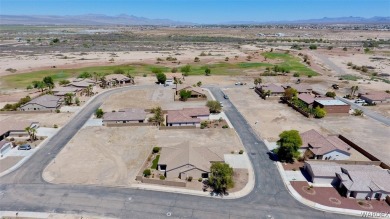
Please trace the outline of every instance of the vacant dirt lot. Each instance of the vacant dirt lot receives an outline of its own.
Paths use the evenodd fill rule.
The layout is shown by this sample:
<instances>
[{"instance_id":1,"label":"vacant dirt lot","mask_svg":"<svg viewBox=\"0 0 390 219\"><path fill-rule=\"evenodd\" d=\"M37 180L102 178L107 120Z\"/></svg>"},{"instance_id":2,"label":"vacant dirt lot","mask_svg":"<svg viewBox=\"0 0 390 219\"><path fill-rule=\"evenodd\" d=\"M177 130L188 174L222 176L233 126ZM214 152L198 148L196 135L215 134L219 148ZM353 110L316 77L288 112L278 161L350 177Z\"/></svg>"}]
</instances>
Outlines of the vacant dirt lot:
<instances>
[{"instance_id":1,"label":"vacant dirt lot","mask_svg":"<svg viewBox=\"0 0 390 219\"><path fill-rule=\"evenodd\" d=\"M14 113L16 114L11 113L9 114L0 114L0 121L9 118L13 117L12 118L17 121L24 121L39 122L42 127L53 127L55 124L60 127L64 125L68 122L70 118L73 114L71 113Z\"/></svg>"},{"instance_id":2,"label":"vacant dirt lot","mask_svg":"<svg viewBox=\"0 0 390 219\"><path fill-rule=\"evenodd\" d=\"M189 101L185 102L179 101L174 101L174 86L166 87L156 85L153 89L134 90L130 90L115 94L109 97L103 104L101 108L106 112L110 112L113 110L117 110L125 108L137 108L150 109L157 106L161 106L163 110L164 109L180 109L184 107L194 107L205 106L206 102L205 100L199 101Z\"/></svg>"},{"instance_id":3,"label":"vacant dirt lot","mask_svg":"<svg viewBox=\"0 0 390 219\"><path fill-rule=\"evenodd\" d=\"M89 184L112 186L129 186L135 182L135 178L140 169L154 146L166 147L189 141L193 144L198 144L206 145L213 151L221 155L242 149L243 147L240 142L238 137L233 129L181 130L159 130L155 127L88 127L81 130L66 146L49 166L45 170L43 175L46 180L53 183L66 183Z\"/></svg>"},{"instance_id":4,"label":"vacant dirt lot","mask_svg":"<svg viewBox=\"0 0 390 219\"><path fill-rule=\"evenodd\" d=\"M344 116L329 116L319 120L306 118L296 111L284 104L278 103L278 100L263 100L252 90L245 88L232 88L225 91L229 95L230 99L262 138L271 141L276 141L280 133L285 130L295 129L302 132L312 129L315 129L323 134L341 134L348 138L385 162L390 163L390 149L387 143L390 132L388 127L369 118L364 117ZM256 120L259 123L255 124Z\"/></svg>"},{"instance_id":5,"label":"vacant dirt lot","mask_svg":"<svg viewBox=\"0 0 390 219\"><path fill-rule=\"evenodd\" d=\"M96 127L88 127L81 130L67 145L46 169L43 175L47 181L54 183L76 183L81 184L116 185L124 186L128 185L135 180L135 177L147 156L156 144L155 135L157 131L157 127L122 127L118 128Z\"/></svg>"}]
</instances>

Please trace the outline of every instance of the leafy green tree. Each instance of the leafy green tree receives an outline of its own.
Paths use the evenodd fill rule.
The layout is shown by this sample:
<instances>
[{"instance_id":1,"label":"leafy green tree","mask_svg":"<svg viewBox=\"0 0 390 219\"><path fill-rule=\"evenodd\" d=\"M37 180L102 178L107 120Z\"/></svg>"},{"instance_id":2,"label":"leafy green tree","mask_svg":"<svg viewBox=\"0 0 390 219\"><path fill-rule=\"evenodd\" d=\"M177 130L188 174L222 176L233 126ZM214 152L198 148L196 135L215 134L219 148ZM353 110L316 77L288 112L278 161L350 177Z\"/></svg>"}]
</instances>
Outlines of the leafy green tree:
<instances>
[{"instance_id":1,"label":"leafy green tree","mask_svg":"<svg viewBox=\"0 0 390 219\"><path fill-rule=\"evenodd\" d=\"M287 88L286 90L285 88L285 92L284 96L287 100L291 100L295 97L297 96L297 90L296 90L292 88Z\"/></svg>"},{"instance_id":2,"label":"leafy green tree","mask_svg":"<svg viewBox=\"0 0 390 219\"><path fill-rule=\"evenodd\" d=\"M199 62L200 61L199 57L195 57L194 60L194 62Z\"/></svg>"},{"instance_id":3,"label":"leafy green tree","mask_svg":"<svg viewBox=\"0 0 390 219\"><path fill-rule=\"evenodd\" d=\"M293 162L295 157L296 159L299 155L299 149L302 144L302 140L297 130L287 130L289 131L284 131L279 135L280 139L277 142L278 148L275 149L275 151L281 161L292 162Z\"/></svg>"},{"instance_id":4,"label":"leafy green tree","mask_svg":"<svg viewBox=\"0 0 390 219\"><path fill-rule=\"evenodd\" d=\"M80 105L80 101L78 97L76 97L75 99L75 103L78 107Z\"/></svg>"},{"instance_id":5,"label":"leafy green tree","mask_svg":"<svg viewBox=\"0 0 390 219\"><path fill-rule=\"evenodd\" d=\"M211 74L211 69L207 67L205 70L205 74L206 76L210 76Z\"/></svg>"},{"instance_id":6,"label":"leafy green tree","mask_svg":"<svg viewBox=\"0 0 390 219\"><path fill-rule=\"evenodd\" d=\"M40 81L38 81L38 82L34 84L34 87L38 89L39 91L40 89L42 93L47 86L44 82Z\"/></svg>"},{"instance_id":7,"label":"leafy green tree","mask_svg":"<svg viewBox=\"0 0 390 219\"><path fill-rule=\"evenodd\" d=\"M222 192L226 192L226 190L233 187L234 186L233 175L233 168L230 167L229 164L220 162L216 162L212 164L210 168L210 175L208 181L210 186L214 191L218 193Z\"/></svg>"},{"instance_id":8,"label":"leafy green tree","mask_svg":"<svg viewBox=\"0 0 390 219\"><path fill-rule=\"evenodd\" d=\"M95 113L96 117L98 118L102 118L104 114L103 110L100 108L96 110Z\"/></svg>"},{"instance_id":9,"label":"leafy green tree","mask_svg":"<svg viewBox=\"0 0 390 219\"><path fill-rule=\"evenodd\" d=\"M313 44L309 46L309 49L312 50L316 50L317 49L317 45Z\"/></svg>"},{"instance_id":10,"label":"leafy green tree","mask_svg":"<svg viewBox=\"0 0 390 219\"><path fill-rule=\"evenodd\" d=\"M164 115L162 111L161 107L156 107L151 110L152 113L154 113L153 117L151 117L147 120L150 122L158 123L156 124L159 126L164 123L165 120Z\"/></svg>"},{"instance_id":11,"label":"leafy green tree","mask_svg":"<svg viewBox=\"0 0 390 219\"><path fill-rule=\"evenodd\" d=\"M202 86L202 82L200 81L198 81L197 84L198 87L201 87Z\"/></svg>"},{"instance_id":12,"label":"leafy green tree","mask_svg":"<svg viewBox=\"0 0 390 219\"><path fill-rule=\"evenodd\" d=\"M211 101L207 101L206 105L209 109L210 113L217 113L221 112L222 107L220 103L220 102L213 100L209 100Z\"/></svg>"},{"instance_id":13,"label":"leafy green tree","mask_svg":"<svg viewBox=\"0 0 390 219\"><path fill-rule=\"evenodd\" d=\"M165 83L166 79L166 75L163 73L157 73L156 76L158 83L163 84Z\"/></svg>"},{"instance_id":14,"label":"leafy green tree","mask_svg":"<svg viewBox=\"0 0 390 219\"><path fill-rule=\"evenodd\" d=\"M180 71L182 72L184 76L188 76L192 69L190 65L186 64L188 65L186 65L182 67L181 67Z\"/></svg>"},{"instance_id":15,"label":"leafy green tree","mask_svg":"<svg viewBox=\"0 0 390 219\"><path fill-rule=\"evenodd\" d=\"M260 78L255 78L254 80L254 84L257 85L262 83L262 79Z\"/></svg>"},{"instance_id":16,"label":"leafy green tree","mask_svg":"<svg viewBox=\"0 0 390 219\"><path fill-rule=\"evenodd\" d=\"M54 82L52 77L50 76L45 77L43 79L43 83L50 89L54 88Z\"/></svg>"},{"instance_id":17,"label":"leafy green tree","mask_svg":"<svg viewBox=\"0 0 390 219\"><path fill-rule=\"evenodd\" d=\"M25 88L28 90L34 89L33 88L33 86L32 85L29 85Z\"/></svg>"},{"instance_id":18,"label":"leafy green tree","mask_svg":"<svg viewBox=\"0 0 390 219\"><path fill-rule=\"evenodd\" d=\"M317 106L314 110L313 113L316 118L322 118L326 116L326 111L323 109Z\"/></svg>"},{"instance_id":19,"label":"leafy green tree","mask_svg":"<svg viewBox=\"0 0 390 219\"><path fill-rule=\"evenodd\" d=\"M182 101L186 101L187 99L191 97L191 91L189 90L181 90L179 94L180 94L180 98Z\"/></svg>"},{"instance_id":20,"label":"leafy green tree","mask_svg":"<svg viewBox=\"0 0 390 219\"><path fill-rule=\"evenodd\" d=\"M88 78L92 78L92 74L88 72L84 71L86 72L81 72L83 73L79 74L78 78L85 78L83 79Z\"/></svg>"},{"instance_id":21,"label":"leafy green tree","mask_svg":"<svg viewBox=\"0 0 390 219\"><path fill-rule=\"evenodd\" d=\"M328 91L325 95L328 97L335 98L336 97L336 93L334 92L329 91L329 93Z\"/></svg>"}]
</instances>

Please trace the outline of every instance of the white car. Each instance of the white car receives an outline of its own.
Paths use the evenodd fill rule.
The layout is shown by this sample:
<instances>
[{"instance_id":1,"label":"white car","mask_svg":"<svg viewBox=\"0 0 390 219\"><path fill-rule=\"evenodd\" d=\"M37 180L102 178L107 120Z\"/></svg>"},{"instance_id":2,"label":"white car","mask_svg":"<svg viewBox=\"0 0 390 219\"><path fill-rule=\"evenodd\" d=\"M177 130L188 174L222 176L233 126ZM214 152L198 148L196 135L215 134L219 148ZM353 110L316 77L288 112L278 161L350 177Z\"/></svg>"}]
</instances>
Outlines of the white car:
<instances>
[{"instance_id":1,"label":"white car","mask_svg":"<svg viewBox=\"0 0 390 219\"><path fill-rule=\"evenodd\" d=\"M222 107L223 107L223 103L221 102L219 102L221 106Z\"/></svg>"},{"instance_id":2,"label":"white car","mask_svg":"<svg viewBox=\"0 0 390 219\"><path fill-rule=\"evenodd\" d=\"M355 103L361 104L360 103L362 104L366 102L365 101L360 99L356 99L358 100L355 100Z\"/></svg>"}]
</instances>

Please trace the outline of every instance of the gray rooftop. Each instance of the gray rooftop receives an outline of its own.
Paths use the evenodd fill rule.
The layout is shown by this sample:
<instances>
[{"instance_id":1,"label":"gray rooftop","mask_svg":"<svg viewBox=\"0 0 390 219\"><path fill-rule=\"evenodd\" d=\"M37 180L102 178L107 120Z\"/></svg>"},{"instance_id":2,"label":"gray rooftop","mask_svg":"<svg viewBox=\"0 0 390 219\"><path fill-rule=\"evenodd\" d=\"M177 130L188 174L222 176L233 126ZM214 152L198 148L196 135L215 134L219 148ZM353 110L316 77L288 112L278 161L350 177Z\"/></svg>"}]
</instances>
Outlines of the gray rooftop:
<instances>
[{"instance_id":1,"label":"gray rooftop","mask_svg":"<svg viewBox=\"0 0 390 219\"><path fill-rule=\"evenodd\" d=\"M53 95L43 95L36 98L21 106L22 107L29 104L35 104L43 106L47 108L57 108L60 104L60 102L61 98Z\"/></svg>"},{"instance_id":2,"label":"gray rooftop","mask_svg":"<svg viewBox=\"0 0 390 219\"><path fill-rule=\"evenodd\" d=\"M103 117L103 121L136 121L145 120L146 116L146 114L145 110L141 109L131 108L129 109L122 109L117 112L109 112L105 113Z\"/></svg>"},{"instance_id":3,"label":"gray rooftop","mask_svg":"<svg viewBox=\"0 0 390 219\"><path fill-rule=\"evenodd\" d=\"M334 99L332 100L315 100L315 102L317 102L324 106L335 106L335 105L339 106L344 105L349 105L339 100Z\"/></svg>"}]
</instances>

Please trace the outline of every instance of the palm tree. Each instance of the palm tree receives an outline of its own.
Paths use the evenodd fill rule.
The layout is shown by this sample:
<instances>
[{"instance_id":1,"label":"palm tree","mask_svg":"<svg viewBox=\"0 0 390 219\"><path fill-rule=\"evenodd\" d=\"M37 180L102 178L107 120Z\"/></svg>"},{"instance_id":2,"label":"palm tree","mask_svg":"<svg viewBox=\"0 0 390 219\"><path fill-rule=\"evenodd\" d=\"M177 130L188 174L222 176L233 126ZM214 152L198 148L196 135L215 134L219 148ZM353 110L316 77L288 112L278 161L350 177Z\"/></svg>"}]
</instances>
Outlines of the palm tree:
<instances>
[{"instance_id":1,"label":"palm tree","mask_svg":"<svg viewBox=\"0 0 390 219\"><path fill-rule=\"evenodd\" d=\"M352 86L351 89L351 97L352 99L355 95L355 92L359 89L358 86Z\"/></svg>"},{"instance_id":2,"label":"palm tree","mask_svg":"<svg viewBox=\"0 0 390 219\"><path fill-rule=\"evenodd\" d=\"M66 105L71 105L72 104L73 94L71 93L66 93L65 96L64 100Z\"/></svg>"},{"instance_id":3,"label":"palm tree","mask_svg":"<svg viewBox=\"0 0 390 219\"><path fill-rule=\"evenodd\" d=\"M32 143L33 139L32 141L33 138L31 130L31 127L26 127L25 130L28 134L30 136L30 140Z\"/></svg>"},{"instance_id":4,"label":"palm tree","mask_svg":"<svg viewBox=\"0 0 390 219\"><path fill-rule=\"evenodd\" d=\"M101 77L100 79L102 83L101 84L104 89L105 89L107 85L107 81L105 76Z\"/></svg>"},{"instance_id":5,"label":"palm tree","mask_svg":"<svg viewBox=\"0 0 390 219\"><path fill-rule=\"evenodd\" d=\"M34 128L30 128L30 131L32 136L32 140L31 141L38 139L36 137L37 130Z\"/></svg>"},{"instance_id":6,"label":"palm tree","mask_svg":"<svg viewBox=\"0 0 390 219\"><path fill-rule=\"evenodd\" d=\"M91 96L92 90L93 89L92 85L90 85L86 88L87 96Z\"/></svg>"}]
</instances>

